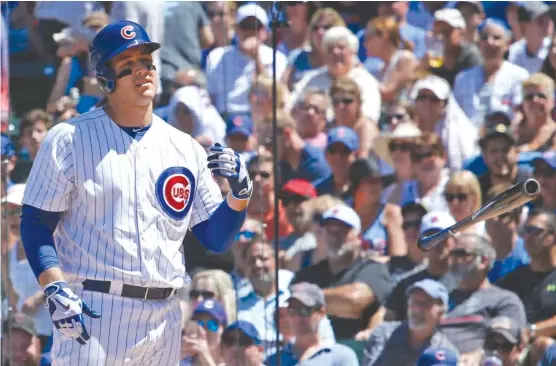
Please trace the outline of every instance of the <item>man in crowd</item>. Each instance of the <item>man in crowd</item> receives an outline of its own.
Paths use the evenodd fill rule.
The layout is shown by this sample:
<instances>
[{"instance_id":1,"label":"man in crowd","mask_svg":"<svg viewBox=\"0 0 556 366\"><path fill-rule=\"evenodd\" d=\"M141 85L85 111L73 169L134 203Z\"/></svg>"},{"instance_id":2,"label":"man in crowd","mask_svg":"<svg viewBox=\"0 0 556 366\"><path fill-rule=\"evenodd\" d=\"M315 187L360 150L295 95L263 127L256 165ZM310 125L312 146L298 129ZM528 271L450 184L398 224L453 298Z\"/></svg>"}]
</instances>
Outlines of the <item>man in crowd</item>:
<instances>
[{"instance_id":1,"label":"man in crowd","mask_svg":"<svg viewBox=\"0 0 556 366\"><path fill-rule=\"evenodd\" d=\"M526 345L523 336L522 328L517 324L515 320L505 316L501 316L493 318L488 327L484 345L485 355L497 353L502 362L501 366L516 366L520 364L520 355Z\"/></svg>"},{"instance_id":2,"label":"man in crowd","mask_svg":"<svg viewBox=\"0 0 556 366\"><path fill-rule=\"evenodd\" d=\"M397 320L399 321L407 319L407 311L406 292L414 283L426 279L440 280L449 268L448 260L450 251L454 245L454 238L449 238L434 247L427 255L428 263L427 267L417 272L401 278L388 298L385 305L386 311L385 320ZM420 224L420 236L428 236L455 224L455 220L449 213L438 211L433 211L424 215Z\"/></svg>"},{"instance_id":3,"label":"man in crowd","mask_svg":"<svg viewBox=\"0 0 556 366\"><path fill-rule=\"evenodd\" d=\"M308 366L327 365L358 366L359 362L354 351L346 346L340 344L327 342L321 339L318 331L320 323L326 315L326 300L323 291L316 285L304 282L293 285L290 289L291 293L287 307L287 316L292 332L295 337L293 341L285 345L279 353L280 365L293 366L301 363ZM278 365L277 355L273 355L266 362L269 366Z\"/></svg>"},{"instance_id":4,"label":"man in crowd","mask_svg":"<svg viewBox=\"0 0 556 366\"><path fill-rule=\"evenodd\" d=\"M504 58L509 46L511 35L503 23L489 18L481 28L478 45L485 63L463 71L456 76L453 92L455 98L467 116L478 129L484 124L485 118L491 111L504 111L513 117L513 112L521 103L522 96L521 83L528 78L529 74L526 70L507 61Z\"/></svg>"},{"instance_id":5,"label":"man in crowd","mask_svg":"<svg viewBox=\"0 0 556 366\"><path fill-rule=\"evenodd\" d=\"M324 148L326 145L326 135L325 131L327 122L326 119L326 112L329 107L329 99L326 91L315 88L308 88L303 99L298 105L294 106L292 113L293 118L295 119L298 133L303 138L305 142L319 148Z\"/></svg>"},{"instance_id":6,"label":"man in crowd","mask_svg":"<svg viewBox=\"0 0 556 366\"><path fill-rule=\"evenodd\" d=\"M540 206L545 209L554 213L556 213L556 150L543 153L540 157L533 159L532 163L534 167L534 176L539 182L541 190L540 196L541 201Z\"/></svg>"},{"instance_id":7,"label":"man in crowd","mask_svg":"<svg viewBox=\"0 0 556 366\"><path fill-rule=\"evenodd\" d=\"M2 322L2 365L34 366L38 366L41 356L41 350L40 341L37 335L32 318L23 313L10 312L6 318Z\"/></svg>"},{"instance_id":8,"label":"man in crowd","mask_svg":"<svg viewBox=\"0 0 556 366\"><path fill-rule=\"evenodd\" d=\"M466 31L464 35L467 42L476 43L479 39L479 27L483 22L485 18L485 14L483 4L479 1L457 1L456 5L456 9L460 11L465 20L466 24Z\"/></svg>"},{"instance_id":9,"label":"man in crowd","mask_svg":"<svg viewBox=\"0 0 556 366\"><path fill-rule=\"evenodd\" d=\"M504 276L520 267L528 264L530 259L525 248L525 244L523 238L518 235L518 228L521 218L522 206L511 211L495 217L486 221L486 232L490 238L491 244L496 252L496 259L491 270L489 271L488 276L489 281L494 283ZM512 185L508 184L501 184L495 186L490 189L485 197L485 202L490 200L495 197L504 192Z\"/></svg>"},{"instance_id":10,"label":"man in crowd","mask_svg":"<svg viewBox=\"0 0 556 366\"><path fill-rule=\"evenodd\" d=\"M348 127L342 126L331 129L328 133L327 144L325 152L326 160L331 170L331 174L316 186L319 195L328 194L334 195L343 198L345 198L349 190L349 168L356 158L356 152L359 147L359 143L357 135L355 131Z\"/></svg>"},{"instance_id":11,"label":"man in crowd","mask_svg":"<svg viewBox=\"0 0 556 366\"><path fill-rule=\"evenodd\" d=\"M556 305L556 251L556 213L544 210L532 210L521 230L521 235L525 241L525 247L531 259L529 265L518 268L501 279L498 283L500 287L513 292L520 298L524 305L528 324L528 336L536 339L537 345L547 341L546 337L556 337L556 317L555 313ZM542 356L542 352L536 346L533 351L537 353L537 360Z\"/></svg>"},{"instance_id":12,"label":"man in crowd","mask_svg":"<svg viewBox=\"0 0 556 366\"><path fill-rule=\"evenodd\" d=\"M480 359L485 338L485 326L496 316L506 316L514 319L520 327L525 326L525 313L523 305L517 296L513 293L493 285L489 282L487 276L496 258L496 254L489 241L483 237L476 234L464 233L458 236L454 247L450 252L450 269L445 278L448 288L453 285L454 290L450 292L450 305L448 313L441 326L442 331L457 348L464 359L474 364Z\"/></svg>"},{"instance_id":13,"label":"man in crowd","mask_svg":"<svg viewBox=\"0 0 556 366\"><path fill-rule=\"evenodd\" d=\"M408 298L407 305L407 321L398 321L386 322L374 329L365 349L365 357L363 365L367 366L394 365L414 365L423 351L430 346L447 347L456 350L449 341L437 328L448 308L448 293L445 287L439 282L429 279L416 282L405 292Z\"/></svg>"},{"instance_id":14,"label":"man in crowd","mask_svg":"<svg viewBox=\"0 0 556 366\"><path fill-rule=\"evenodd\" d=\"M222 355L225 365L230 366L259 366L263 365L264 357L264 352L258 332L254 325L246 321L238 320L226 328L222 334L221 341Z\"/></svg>"},{"instance_id":15,"label":"man in crowd","mask_svg":"<svg viewBox=\"0 0 556 366\"><path fill-rule=\"evenodd\" d=\"M322 288L326 299L327 309L337 339L351 339L358 332L364 329L371 328L382 320L380 308L390 291L392 286L391 279L386 265L362 257L361 241L359 237L361 229L361 222L359 217L353 209L344 205L339 205L324 212L321 224L326 233L326 243L322 243L328 248L328 258L314 265L306 267L297 273L293 283L309 282L317 285Z\"/></svg>"},{"instance_id":16,"label":"man in crowd","mask_svg":"<svg viewBox=\"0 0 556 366\"><path fill-rule=\"evenodd\" d=\"M245 114L243 115L237 115L232 117L227 121L226 132L226 144L235 151L242 155L247 163L255 154L256 141L253 135L254 131L254 125L252 119L249 115Z\"/></svg>"},{"instance_id":17,"label":"man in crowd","mask_svg":"<svg viewBox=\"0 0 556 366\"><path fill-rule=\"evenodd\" d=\"M249 113L250 108L248 98L249 90L256 75L271 75L272 59L272 49L264 44L268 36L267 29L269 25L269 20L266 11L257 4L249 3L238 8L236 18L236 30L237 40L236 45L215 48L208 56L206 69L207 77L207 88L215 106L221 114L234 113ZM276 64L277 78L280 78L287 65L287 59L279 50L276 55Z\"/></svg>"}]
</instances>

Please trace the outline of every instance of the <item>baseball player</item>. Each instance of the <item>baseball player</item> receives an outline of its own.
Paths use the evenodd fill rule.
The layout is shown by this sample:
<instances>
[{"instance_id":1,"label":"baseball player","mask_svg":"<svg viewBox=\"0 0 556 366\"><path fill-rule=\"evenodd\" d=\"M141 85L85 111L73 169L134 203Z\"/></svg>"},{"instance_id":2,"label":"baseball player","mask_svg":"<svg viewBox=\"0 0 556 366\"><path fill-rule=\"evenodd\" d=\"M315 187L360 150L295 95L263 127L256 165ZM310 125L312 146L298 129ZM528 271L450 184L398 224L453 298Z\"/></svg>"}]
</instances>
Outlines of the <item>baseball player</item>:
<instances>
[{"instance_id":1,"label":"baseball player","mask_svg":"<svg viewBox=\"0 0 556 366\"><path fill-rule=\"evenodd\" d=\"M252 187L243 160L232 150L218 145L211 147L208 155L194 139L172 127L151 112L157 88L157 73L151 54L161 46L151 41L142 26L128 21L111 23L98 33L91 46L91 63L107 98L107 105L57 125L50 130L38 153L30 174L24 196L21 228L23 243L31 266L46 295L46 304L56 329L52 351L53 365L178 365L181 329L181 313L176 292L188 281L182 251L182 239L190 228L207 248L219 252L228 248L243 222ZM226 177L231 187L231 193L223 200L214 175Z\"/></svg>"}]
</instances>

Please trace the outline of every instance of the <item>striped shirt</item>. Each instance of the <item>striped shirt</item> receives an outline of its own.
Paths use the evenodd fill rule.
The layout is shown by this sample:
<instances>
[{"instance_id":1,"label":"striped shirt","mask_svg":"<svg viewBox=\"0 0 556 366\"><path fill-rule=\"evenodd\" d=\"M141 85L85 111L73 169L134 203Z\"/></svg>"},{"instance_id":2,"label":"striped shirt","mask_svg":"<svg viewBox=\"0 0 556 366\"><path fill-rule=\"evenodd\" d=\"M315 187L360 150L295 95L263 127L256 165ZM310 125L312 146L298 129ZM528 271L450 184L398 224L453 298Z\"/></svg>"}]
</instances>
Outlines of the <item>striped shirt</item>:
<instances>
[{"instance_id":1,"label":"striped shirt","mask_svg":"<svg viewBox=\"0 0 556 366\"><path fill-rule=\"evenodd\" d=\"M206 154L203 148L190 136L175 129L154 115L150 128L139 141L132 138L107 116L104 109L97 109L52 127L40 148L29 177L23 203L43 210L63 213L54 235L61 268L66 274L70 282L91 279L141 286L181 288L189 278L185 271L182 242L188 229L207 219L223 200L219 187L206 165Z\"/></svg>"}]
</instances>

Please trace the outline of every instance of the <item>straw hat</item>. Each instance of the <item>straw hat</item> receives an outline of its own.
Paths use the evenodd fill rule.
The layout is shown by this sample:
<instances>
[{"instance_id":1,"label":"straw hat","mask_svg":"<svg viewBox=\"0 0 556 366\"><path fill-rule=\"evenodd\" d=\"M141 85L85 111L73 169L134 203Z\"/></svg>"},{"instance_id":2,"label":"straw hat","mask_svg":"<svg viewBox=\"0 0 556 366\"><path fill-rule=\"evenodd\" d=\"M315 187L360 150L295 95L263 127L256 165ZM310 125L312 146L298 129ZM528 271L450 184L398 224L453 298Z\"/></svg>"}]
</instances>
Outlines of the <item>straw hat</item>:
<instances>
[{"instance_id":1,"label":"straw hat","mask_svg":"<svg viewBox=\"0 0 556 366\"><path fill-rule=\"evenodd\" d=\"M389 133L383 133L379 135L376 139L374 143L374 149L377 155L384 161L393 167L393 161L390 155L390 152L388 146L390 140L397 138L413 138L421 136L422 132L416 125L410 122L403 122L396 126L393 132Z\"/></svg>"}]
</instances>

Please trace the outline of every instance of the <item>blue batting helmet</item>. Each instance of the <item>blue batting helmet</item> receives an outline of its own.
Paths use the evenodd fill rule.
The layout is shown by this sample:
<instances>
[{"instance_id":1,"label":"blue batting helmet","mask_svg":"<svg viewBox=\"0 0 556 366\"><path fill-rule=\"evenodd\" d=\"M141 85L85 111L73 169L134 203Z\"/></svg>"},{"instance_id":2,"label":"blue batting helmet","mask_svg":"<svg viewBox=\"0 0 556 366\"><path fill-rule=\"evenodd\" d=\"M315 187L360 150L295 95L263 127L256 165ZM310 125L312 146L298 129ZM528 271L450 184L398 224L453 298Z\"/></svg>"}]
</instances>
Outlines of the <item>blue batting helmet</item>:
<instances>
[{"instance_id":1,"label":"blue batting helmet","mask_svg":"<svg viewBox=\"0 0 556 366\"><path fill-rule=\"evenodd\" d=\"M146 31L139 24L126 20L112 23L103 28L95 37L92 43L90 55L91 64L102 88L109 93L115 89L115 82L116 76L108 63L111 59L130 48L146 45L151 53L160 48L160 44L156 42L151 41Z\"/></svg>"}]
</instances>

